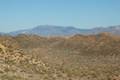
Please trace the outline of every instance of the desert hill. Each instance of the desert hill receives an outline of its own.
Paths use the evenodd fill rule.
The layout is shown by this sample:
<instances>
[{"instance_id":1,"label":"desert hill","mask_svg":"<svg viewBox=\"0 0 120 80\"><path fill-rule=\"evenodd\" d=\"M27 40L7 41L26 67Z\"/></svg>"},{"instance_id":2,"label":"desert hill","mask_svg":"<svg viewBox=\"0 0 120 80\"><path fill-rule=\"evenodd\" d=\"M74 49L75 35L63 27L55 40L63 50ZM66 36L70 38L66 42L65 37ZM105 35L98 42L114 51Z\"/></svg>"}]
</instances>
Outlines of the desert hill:
<instances>
[{"instance_id":1,"label":"desert hill","mask_svg":"<svg viewBox=\"0 0 120 80\"><path fill-rule=\"evenodd\" d=\"M0 38L0 44L5 47L5 52L4 52L2 47L0 47L0 79L3 80L119 80L120 78L120 67L119 69L120 63L120 36L116 36L109 33L99 33L101 34L91 35L83 35L77 34L72 36L64 37L59 37L61 36L55 37L43 37L36 35L29 35L21 34L17 36L1 35Z\"/></svg>"}]
</instances>

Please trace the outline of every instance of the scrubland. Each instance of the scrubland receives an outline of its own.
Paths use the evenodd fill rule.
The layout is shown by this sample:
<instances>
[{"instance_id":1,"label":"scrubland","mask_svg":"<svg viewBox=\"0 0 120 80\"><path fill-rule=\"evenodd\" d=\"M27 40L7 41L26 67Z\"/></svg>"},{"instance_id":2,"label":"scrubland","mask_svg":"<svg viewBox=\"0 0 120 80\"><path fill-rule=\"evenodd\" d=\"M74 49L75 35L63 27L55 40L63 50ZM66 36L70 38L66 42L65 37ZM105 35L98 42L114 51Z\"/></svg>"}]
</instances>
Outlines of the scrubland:
<instances>
[{"instance_id":1,"label":"scrubland","mask_svg":"<svg viewBox=\"0 0 120 80\"><path fill-rule=\"evenodd\" d=\"M94 35L87 35L89 36L79 35L79 34L67 37L43 37L35 35L26 35L22 34L17 36L10 36L8 35L0 36L0 45L1 43L5 47L5 52L3 52L3 48L1 46L0 49L0 80L120 80L120 37L118 36L113 35L105 33L100 33L102 34Z\"/></svg>"}]
</instances>

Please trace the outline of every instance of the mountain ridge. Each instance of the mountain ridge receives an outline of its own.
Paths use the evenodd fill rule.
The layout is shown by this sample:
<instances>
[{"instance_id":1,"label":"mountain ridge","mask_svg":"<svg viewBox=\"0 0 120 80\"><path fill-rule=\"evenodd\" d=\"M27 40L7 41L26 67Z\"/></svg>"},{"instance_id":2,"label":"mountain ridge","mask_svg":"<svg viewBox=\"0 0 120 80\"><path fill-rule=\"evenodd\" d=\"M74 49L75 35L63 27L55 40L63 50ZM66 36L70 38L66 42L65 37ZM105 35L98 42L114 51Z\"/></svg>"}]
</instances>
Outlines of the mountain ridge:
<instances>
[{"instance_id":1,"label":"mountain ridge","mask_svg":"<svg viewBox=\"0 0 120 80\"><path fill-rule=\"evenodd\" d=\"M62 26L48 25L41 25L37 26L33 28L20 30L7 33L11 35L26 34L33 34L43 36L68 36L78 34L86 35L97 34L104 32L108 32L116 35L120 35L120 25L116 26L102 27L98 27L90 29L81 29L76 27L70 26Z\"/></svg>"}]
</instances>

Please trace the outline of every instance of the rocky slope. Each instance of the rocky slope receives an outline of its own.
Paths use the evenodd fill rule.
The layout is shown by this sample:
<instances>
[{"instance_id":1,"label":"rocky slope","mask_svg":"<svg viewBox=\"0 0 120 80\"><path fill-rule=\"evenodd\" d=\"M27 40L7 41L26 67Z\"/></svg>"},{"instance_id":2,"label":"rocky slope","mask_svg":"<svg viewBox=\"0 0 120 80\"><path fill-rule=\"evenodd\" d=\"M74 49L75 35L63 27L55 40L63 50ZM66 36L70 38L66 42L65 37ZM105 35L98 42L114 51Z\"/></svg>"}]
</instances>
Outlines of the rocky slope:
<instances>
[{"instance_id":1,"label":"rocky slope","mask_svg":"<svg viewBox=\"0 0 120 80\"><path fill-rule=\"evenodd\" d=\"M9 36L1 35L0 38L0 44L3 46L0 46L0 80L119 80L120 78L120 50L120 37L118 36L114 36L108 33L103 33L96 35L92 35L86 36L78 34L73 36L67 37L42 37L35 35L27 35Z\"/></svg>"}]
</instances>

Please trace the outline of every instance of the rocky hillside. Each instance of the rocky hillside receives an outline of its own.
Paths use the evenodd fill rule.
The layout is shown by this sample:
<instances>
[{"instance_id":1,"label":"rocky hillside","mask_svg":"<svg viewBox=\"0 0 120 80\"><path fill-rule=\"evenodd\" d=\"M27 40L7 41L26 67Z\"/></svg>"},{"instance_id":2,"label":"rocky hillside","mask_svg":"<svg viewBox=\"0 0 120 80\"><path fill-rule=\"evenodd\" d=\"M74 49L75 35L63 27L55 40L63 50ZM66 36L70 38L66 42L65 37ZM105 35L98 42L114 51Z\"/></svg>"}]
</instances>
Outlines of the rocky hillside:
<instances>
[{"instance_id":1,"label":"rocky hillside","mask_svg":"<svg viewBox=\"0 0 120 80\"><path fill-rule=\"evenodd\" d=\"M66 76L67 75L58 69L59 70L57 70L50 66L49 65L38 58L27 53L25 53L25 51L21 49L16 49L5 47L4 45L0 44L0 50L1 48L0 55L0 80L46 80L63 79L61 80L66 79L66 80L70 79Z\"/></svg>"},{"instance_id":2,"label":"rocky hillside","mask_svg":"<svg viewBox=\"0 0 120 80\"><path fill-rule=\"evenodd\" d=\"M0 80L119 80L120 78L120 50L120 37L118 36L112 35L108 33L100 33L102 34L84 36L79 34L73 36L65 37L42 37L35 35L23 35L13 36L1 35L0 38Z\"/></svg>"}]
</instances>

